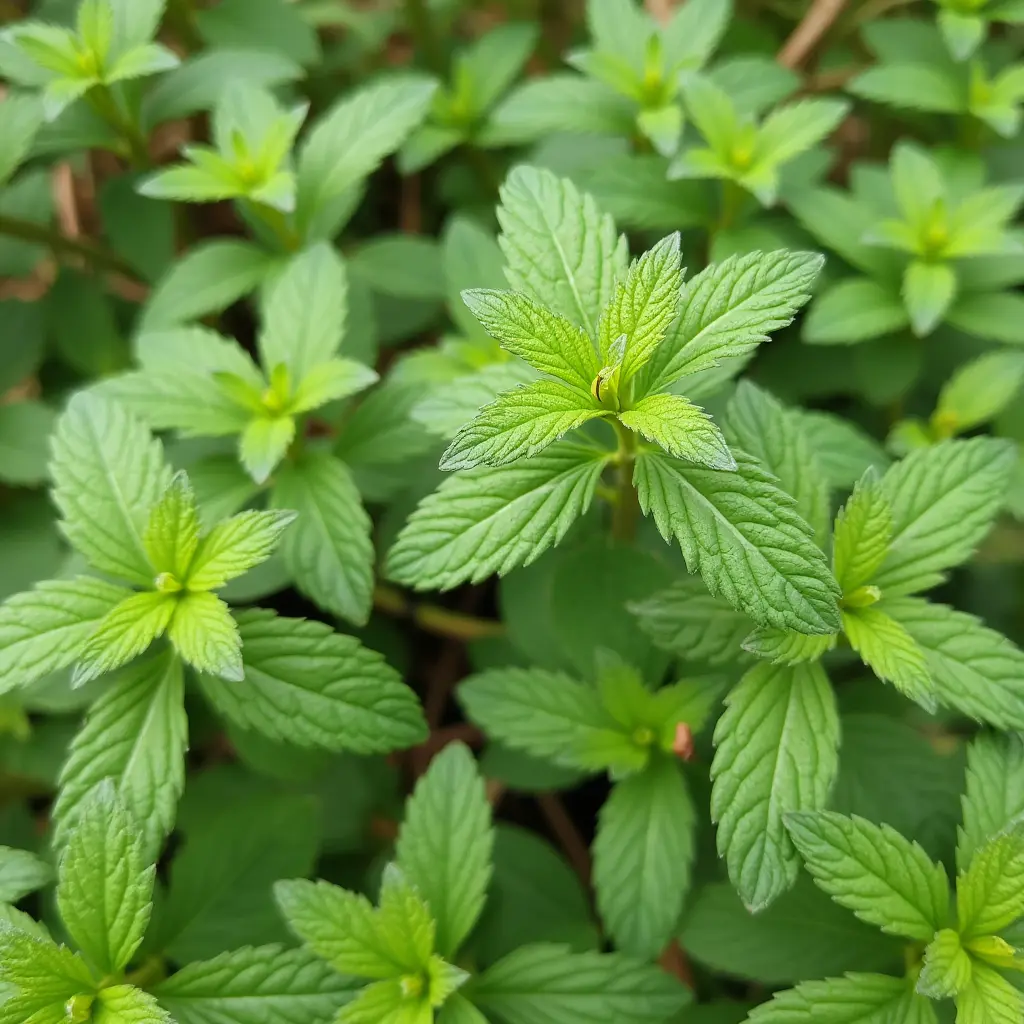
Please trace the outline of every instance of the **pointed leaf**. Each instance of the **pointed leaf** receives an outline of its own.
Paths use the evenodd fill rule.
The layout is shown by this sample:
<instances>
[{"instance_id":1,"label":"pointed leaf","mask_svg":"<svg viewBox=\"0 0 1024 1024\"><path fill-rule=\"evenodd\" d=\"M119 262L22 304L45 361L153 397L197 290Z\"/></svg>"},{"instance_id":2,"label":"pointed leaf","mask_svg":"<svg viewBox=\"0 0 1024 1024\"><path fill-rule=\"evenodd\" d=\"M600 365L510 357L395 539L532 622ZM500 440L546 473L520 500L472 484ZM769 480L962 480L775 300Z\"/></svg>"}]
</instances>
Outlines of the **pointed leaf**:
<instances>
[{"instance_id":1,"label":"pointed leaf","mask_svg":"<svg viewBox=\"0 0 1024 1024\"><path fill-rule=\"evenodd\" d=\"M655 394L643 398L630 409L620 414L618 418L628 428L639 432L648 440L657 444L672 456L712 469L730 471L736 470L736 463L722 435L707 413L681 396L672 394Z\"/></svg>"}]
</instances>

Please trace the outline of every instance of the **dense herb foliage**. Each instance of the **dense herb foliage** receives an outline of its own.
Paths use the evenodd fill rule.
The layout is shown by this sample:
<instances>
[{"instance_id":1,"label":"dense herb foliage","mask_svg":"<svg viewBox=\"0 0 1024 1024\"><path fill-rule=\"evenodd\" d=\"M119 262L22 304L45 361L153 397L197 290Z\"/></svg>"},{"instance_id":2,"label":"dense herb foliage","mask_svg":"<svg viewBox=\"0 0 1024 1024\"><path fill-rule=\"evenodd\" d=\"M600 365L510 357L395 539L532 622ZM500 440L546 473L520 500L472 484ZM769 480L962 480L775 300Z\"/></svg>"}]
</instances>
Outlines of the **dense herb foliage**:
<instances>
[{"instance_id":1,"label":"dense herb foliage","mask_svg":"<svg viewBox=\"0 0 1024 1024\"><path fill-rule=\"evenodd\" d=\"M1023 1L1010 0L0 0L0 1024L1023 1024L1024 1014L1024 341Z\"/></svg>"}]
</instances>

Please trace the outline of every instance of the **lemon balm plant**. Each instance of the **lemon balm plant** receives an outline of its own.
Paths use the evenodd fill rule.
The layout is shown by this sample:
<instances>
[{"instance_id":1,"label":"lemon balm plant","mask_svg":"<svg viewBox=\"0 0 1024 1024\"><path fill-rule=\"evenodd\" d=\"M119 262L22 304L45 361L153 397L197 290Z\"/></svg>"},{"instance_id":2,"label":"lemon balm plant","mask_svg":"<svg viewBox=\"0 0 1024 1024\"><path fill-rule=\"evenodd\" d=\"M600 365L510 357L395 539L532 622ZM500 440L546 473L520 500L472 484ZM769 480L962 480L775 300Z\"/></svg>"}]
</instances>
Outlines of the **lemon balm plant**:
<instances>
[{"instance_id":1,"label":"lemon balm plant","mask_svg":"<svg viewBox=\"0 0 1024 1024\"><path fill-rule=\"evenodd\" d=\"M1020 644L1024 237L1019 226L1020 6L1014 3L533 2L233 0L18 0L0 15L0 1024L599 1024L1019 1024L1024 1017L1024 656Z\"/></svg>"}]
</instances>

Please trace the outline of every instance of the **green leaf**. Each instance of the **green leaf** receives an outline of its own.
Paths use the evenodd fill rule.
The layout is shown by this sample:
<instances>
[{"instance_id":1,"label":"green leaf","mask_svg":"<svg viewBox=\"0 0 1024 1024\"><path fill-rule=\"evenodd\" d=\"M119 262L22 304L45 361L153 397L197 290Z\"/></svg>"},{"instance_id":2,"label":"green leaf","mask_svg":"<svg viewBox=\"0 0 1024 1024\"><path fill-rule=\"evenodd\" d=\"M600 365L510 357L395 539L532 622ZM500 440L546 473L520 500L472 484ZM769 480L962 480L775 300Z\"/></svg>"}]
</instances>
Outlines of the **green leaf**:
<instances>
[{"instance_id":1,"label":"green leaf","mask_svg":"<svg viewBox=\"0 0 1024 1024\"><path fill-rule=\"evenodd\" d=\"M915 260L908 266L903 279L902 294L909 314L914 333L920 337L928 334L937 326L954 300L957 288L956 272L946 263L927 263L921 260Z\"/></svg>"},{"instance_id":2,"label":"green leaf","mask_svg":"<svg viewBox=\"0 0 1024 1024\"><path fill-rule=\"evenodd\" d=\"M58 946L46 936L34 933L0 922L0 984L10 984L19 989L19 994L1 1004L5 1023L32 1019L35 1012L47 1009L51 1011L48 1015L40 1014L39 1021L54 1022L65 1019L65 1004L76 995L94 992L95 985L91 972L80 956L65 946ZM22 1016L16 1014L20 1008Z\"/></svg>"},{"instance_id":3,"label":"green leaf","mask_svg":"<svg viewBox=\"0 0 1024 1024\"><path fill-rule=\"evenodd\" d=\"M751 1024L796 1024L801 1021L810 1024L819 1020L831 1024L880 1024L891 1021L903 1024L936 1024L937 1019L928 1000L914 993L903 978L872 974L849 974L844 977L804 982L793 989L777 993L773 1000L754 1009L749 1018Z\"/></svg>"},{"instance_id":4,"label":"green leaf","mask_svg":"<svg viewBox=\"0 0 1024 1024\"><path fill-rule=\"evenodd\" d=\"M427 772L420 780L407 804L396 847L397 862L406 877L428 903L437 926L436 950L443 956L451 959L459 950L482 912L491 873L491 856L494 837L484 785L470 751L463 744L451 744L434 758Z\"/></svg>"},{"instance_id":5,"label":"green leaf","mask_svg":"<svg viewBox=\"0 0 1024 1024\"><path fill-rule=\"evenodd\" d=\"M870 584L884 561L889 549L892 532L892 513L879 479L872 467L858 481L850 497L838 514L835 525L833 548L833 561L835 576L846 596L863 586Z\"/></svg>"},{"instance_id":6,"label":"green leaf","mask_svg":"<svg viewBox=\"0 0 1024 1024\"><path fill-rule=\"evenodd\" d=\"M744 657L740 646L750 632L751 621L745 614L732 610L724 601L709 594L700 578L684 577L670 587L643 601L630 603L629 610L637 617L640 628L659 647L688 661L716 666L741 661Z\"/></svg>"},{"instance_id":7,"label":"green leaf","mask_svg":"<svg viewBox=\"0 0 1024 1024\"><path fill-rule=\"evenodd\" d=\"M305 949L285 949L280 946L244 947L209 960L192 963L157 985L153 994L179 1024L264 1024L269 1018L290 1024L329 1024L341 1006L348 1002L354 991L353 981L340 975L321 960Z\"/></svg>"},{"instance_id":8,"label":"green leaf","mask_svg":"<svg viewBox=\"0 0 1024 1024\"><path fill-rule=\"evenodd\" d=\"M130 984L119 984L103 988L97 995L92 1010L92 1020L99 1024L172 1024L170 1016L158 1005L155 996Z\"/></svg>"},{"instance_id":9,"label":"green leaf","mask_svg":"<svg viewBox=\"0 0 1024 1024\"><path fill-rule=\"evenodd\" d=\"M560 314L552 313L525 295L513 292L484 289L472 289L462 292L463 301L488 334L500 342L504 349L520 357L542 372L557 377L584 395L590 396L591 384L601 367L594 345L584 330Z\"/></svg>"},{"instance_id":10,"label":"green leaf","mask_svg":"<svg viewBox=\"0 0 1024 1024\"><path fill-rule=\"evenodd\" d=\"M223 310L255 289L267 276L273 265L272 258L265 250L253 243L227 239L220 239L198 245L179 259L157 285L143 310L141 328L147 331L173 327Z\"/></svg>"},{"instance_id":11,"label":"green leaf","mask_svg":"<svg viewBox=\"0 0 1024 1024\"><path fill-rule=\"evenodd\" d=\"M688 902L679 936L681 945L693 959L708 968L736 978L751 979L772 987L810 977L826 976L848 970L885 970L900 962L902 950L897 941L860 922L821 891L807 878L800 878L792 890L781 895L770 907L752 915L728 882L705 885Z\"/></svg>"},{"instance_id":12,"label":"green leaf","mask_svg":"<svg viewBox=\"0 0 1024 1024\"><path fill-rule=\"evenodd\" d=\"M770 113L758 128L754 172L765 166L775 167L789 162L821 141L834 130L845 117L851 107L848 101L836 99L823 98L798 100L777 108Z\"/></svg>"},{"instance_id":13,"label":"green leaf","mask_svg":"<svg viewBox=\"0 0 1024 1024\"><path fill-rule=\"evenodd\" d=\"M440 1010L436 1019L438 1024L488 1024L486 1019L475 1006L460 993L455 992L446 1002Z\"/></svg>"},{"instance_id":14,"label":"green leaf","mask_svg":"<svg viewBox=\"0 0 1024 1024\"><path fill-rule=\"evenodd\" d=\"M325 241L292 258L273 282L263 306L263 326L258 338L261 363L268 374L281 364L287 368L293 382L301 382L315 368L325 363L335 355L343 335L347 309L347 282L344 263Z\"/></svg>"},{"instance_id":15,"label":"green leaf","mask_svg":"<svg viewBox=\"0 0 1024 1024\"><path fill-rule=\"evenodd\" d=\"M472 676L461 684L458 691L459 700L469 717L484 728L487 734L514 748L564 767L596 771L612 767L636 770L645 764L647 753L632 743L622 728L605 708L596 689L562 674L535 669L504 668L492 670Z\"/></svg>"},{"instance_id":16,"label":"green leaf","mask_svg":"<svg viewBox=\"0 0 1024 1024\"><path fill-rule=\"evenodd\" d=\"M229 800L188 830L184 846L172 861L167 899L163 901L150 948L164 950L179 965L211 957L249 942L281 942L288 935L273 905L271 887L278 878L307 875L313 868L319 842L319 804L313 798L262 790L248 797Z\"/></svg>"},{"instance_id":17,"label":"green leaf","mask_svg":"<svg viewBox=\"0 0 1024 1024\"><path fill-rule=\"evenodd\" d=\"M1024 821L1018 821L978 848L968 867L957 879L957 917L960 934L967 940L998 933L1024 915Z\"/></svg>"},{"instance_id":18,"label":"green leaf","mask_svg":"<svg viewBox=\"0 0 1024 1024\"><path fill-rule=\"evenodd\" d=\"M742 645L743 649L774 664L796 665L804 662L820 660L826 653L834 648L836 643L836 636L828 634L811 636L775 628L762 628L754 631L744 638Z\"/></svg>"},{"instance_id":19,"label":"green leaf","mask_svg":"<svg viewBox=\"0 0 1024 1024\"><path fill-rule=\"evenodd\" d=\"M794 509L795 502L747 455L734 451L739 469L734 473L693 468L660 454L645 451L637 460L634 480L642 510L653 517L663 538L678 540L690 572L699 570L710 591L748 614L759 625L780 627L808 633L828 633L838 631L837 587L812 536L812 530Z\"/></svg>"},{"instance_id":20,"label":"green leaf","mask_svg":"<svg viewBox=\"0 0 1024 1024\"><path fill-rule=\"evenodd\" d=\"M52 471L54 482L54 499L63 516L61 528L73 545L81 551L96 568L144 586L152 585L153 573L146 554L142 534L147 515L170 482L170 472L163 461L162 447L139 422L116 405L88 393L78 393L71 399L54 435Z\"/></svg>"},{"instance_id":21,"label":"green leaf","mask_svg":"<svg viewBox=\"0 0 1024 1024\"><path fill-rule=\"evenodd\" d=\"M933 585L940 580L942 571L966 561L987 532L1002 503L1015 461L1015 446L998 439L982 437L963 441L948 441L915 452L894 465L882 478L882 488L893 512L893 534L889 554L874 582L888 594L909 593Z\"/></svg>"},{"instance_id":22,"label":"green leaf","mask_svg":"<svg viewBox=\"0 0 1024 1024\"><path fill-rule=\"evenodd\" d=\"M875 825L857 816L847 817L834 812L814 811L787 814L786 825L809 871L819 886L839 903L853 911L860 919L889 933L927 942L931 940L935 932L946 926L949 913L949 884L944 867L934 863L917 843L911 843L886 825Z\"/></svg>"},{"instance_id":23,"label":"green leaf","mask_svg":"<svg viewBox=\"0 0 1024 1024\"><path fill-rule=\"evenodd\" d=\"M658 968L619 954L572 953L564 946L542 944L520 948L471 981L464 994L487 1015L493 1014L507 1024L534 1024L541 1019L556 1024L604 1024L611 1018L619 1024L662 1024L689 1001L689 993L679 982Z\"/></svg>"},{"instance_id":24,"label":"green leaf","mask_svg":"<svg viewBox=\"0 0 1024 1024\"><path fill-rule=\"evenodd\" d=\"M935 688L925 654L902 624L877 605L865 607L844 609L842 616L844 632L851 646L882 681L891 683L905 695L929 711L935 711Z\"/></svg>"},{"instance_id":25,"label":"green leaf","mask_svg":"<svg viewBox=\"0 0 1024 1024\"><path fill-rule=\"evenodd\" d=\"M521 166L514 169L502 187L498 217L503 231L499 241L507 261L506 275L512 287L596 337L600 314L612 299L615 280L626 272L628 256L625 238L618 235L611 217L600 212L592 197L580 193L572 183L540 168Z\"/></svg>"},{"instance_id":26,"label":"green leaf","mask_svg":"<svg viewBox=\"0 0 1024 1024\"><path fill-rule=\"evenodd\" d=\"M644 393L660 390L682 377L716 366L724 359L741 357L754 351L773 332L789 324L797 311L809 298L810 288L822 265L822 257L817 254L781 251L735 256L708 267L684 286L679 306L680 315L642 373L639 386Z\"/></svg>"},{"instance_id":27,"label":"green leaf","mask_svg":"<svg viewBox=\"0 0 1024 1024\"><path fill-rule=\"evenodd\" d=\"M150 565L156 570L158 577L162 574L170 574L181 584L186 580L193 557L199 544L200 525L195 498L186 474L182 471L177 473L169 486L150 513L143 537L144 544Z\"/></svg>"},{"instance_id":28,"label":"green leaf","mask_svg":"<svg viewBox=\"0 0 1024 1024\"><path fill-rule=\"evenodd\" d=\"M616 783L600 812L594 846L594 883L600 915L617 947L625 953L647 960L655 960L673 936L689 887L697 817L679 767L667 758L657 758L639 773Z\"/></svg>"},{"instance_id":29,"label":"green leaf","mask_svg":"<svg viewBox=\"0 0 1024 1024\"><path fill-rule=\"evenodd\" d=\"M320 119L303 144L299 157L297 219L300 230L308 237L316 226L316 219L332 202L375 170L385 156L396 150L423 118L437 86L434 81L420 77L404 76L372 83L344 98Z\"/></svg>"},{"instance_id":30,"label":"green leaf","mask_svg":"<svg viewBox=\"0 0 1024 1024\"><path fill-rule=\"evenodd\" d=\"M853 344L896 332L909 325L909 316L896 290L869 278L854 277L841 280L823 289L812 306L803 327L803 338L808 344L823 345L844 345Z\"/></svg>"},{"instance_id":31,"label":"green leaf","mask_svg":"<svg viewBox=\"0 0 1024 1024\"><path fill-rule=\"evenodd\" d=\"M885 610L906 629L917 644L924 650L939 700L969 716L1005 729L1024 730L1024 653L1001 634L984 626L977 618L944 605L913 598L886 600Z\"/></svg>"},{"instance_id":32,"label":"green leaf","mask_svg":"<svg viewBox=\"0 0 1024 1024\"><path fill-rule=\"evenodd\" d=\"M829 504L826 478L818 463L807 424L798 410L786 408L774 396L745 379L739 383L726 410L725 431L730 443L758 459L766 470L777 477L782 489L795 499L798 512L812 526L820 543L826 536Z\"/></svg>"},{"instance_id":33,"label":"green leaf","mask_svg":"<svg viewBox=\"0 0 1024 1024\"><path fill-rule=\"evenodd\" d=\"M965 432L983 424L997 415L1012 401L1024 382L1024 353L1008 351L996 351L983 355L960 367L941 390L932 423L951 433Z\"/></svg>"},{"instance_id":34,"label":"green leaf","mask_svg":"<svg viewBox=\"0 0 1024 1024\"><path fill-rule=\"evenodd\" d=\"M42 105L36 96L8 94L0 110L0 133L5 141L4 151L0 158L0 185L4 185L28 154L36 135L43 123L43 112Z\"/></svg>"},{"instance_id":35,"label":"green leaf","mask_svg":"<svg viewBox=\"0 0 1024 1024\"><path fill-rule=\"evenodd\" d=\"M75 662L88 639L108 614L132 593L127 589L90 577L80 577L75 579L42 581L33 590L13 595L0 608L0 692L30 684Z\"/></svg>"},{"instance_id":36,"label":"green leaf","mask_svg":"<svg viewBox=\"0 0 1024 1024\"><path fill-rule=\"evenodd\" d=\"M957 997L957 1016L959 1020L989 1024L1016 1024L1024 1010L1024 995L999 973L986 965L973 961L971 984Z\"/></svg>"},{"instance_id":37,"label":"green leaf","mask_svg":"<svg viewBox=\"0 0 1024 1024\"><path fill-rule=\"evenodd\" d=\"M621 423L630 429L638 432L648 440L657 444L672 456L715 470L734 471L736 463L722 434L704 411L681 396L672 394L655 394L642 398L630 409L618 415Z\"/></svg>"},{"instance_id":38,"label":"green leaf","mask_svg":"<svg viewBox=\"0 0 1024 1024\"><path fill-rule=\"evenodd\" d=\"M609 305L602 312L597 335L603 364L610 363L613 345L624 335L625 345L620 378L624 384L645 365L665 336L678 311L682 281L680 238L678 232L668 236L642 255L630 268L628 273L618 285Z\"/></svg>"},{"instance_id":39,"label":"green leaf","mask_svg":"<svg viewBox=\"0 0 1024 1024\"><path fill-rule=\"evenodd\" d=\"M972 967L971 958L961 945L960 936L952 929L940 930L925 950L923 966L916 985L917 992L932 999L948 999L966 988L971 979Z\"/></svg>"},{"instance_id":40,"label":"green leaf","mask_svg":"<svg viewBox=\"0 0 1024 1024\"><path fill-rule=\"evenodd\" d=\"M150 644L166 631L176 613L176 601L171 595L153 591L132 594L120 602L101 620L79 653L74 673L75 686L81 686L102 674L125 665L146 651Z\"/></svg>"},{"instance_id":41,"label":"green leaf","mask_svg":"<svg viewBox=\"0 0 1024 1024\"><path fill-rule=\"evenodd\" d=\"M238 614L245 687L208 676L201 677L204 691L217 708L245 729L254 729L273 740L337 751L348 750L365 755L410 747L426 738L422 711L414 694L378 653L362 646L354 637L339 634L320 622L279 617L269 610L249 610Z\"/></svg>"},{"instance_id":42,"label":"green leaf","mask_svg":"<svg viewBox=\"0 0 1024 1024\"><path fill-rule=\"evenodd\" d=\"M873 466L881 473L888 467L890 460L880 445L859 427L836 415L825 412L801 410L800 415L805 420L807 435L812 443L817 459L831 487L848 489L853 487L867 469Z\"/></svg>"},{"instance_id":43,"label":"green leaf","mask_svg":"<svg viewBox=\"0 0 1024 1024\"><path fill-rule=\"evenodd\" d=\"M0 903L16 903L28 894L49 884L53 878L53 872L49 864L29 851L0 846Z\"/></svg>"},{"instance_id":44,"label":"green leaf","mask_svg":"<svg viewBox=\"0 0 1024 1024\"><path fill-rule=\"evenodd\" d=\"M295 437L296 431L295 420L289 415L273 417L261 416L250 420L240 439L240 457L243 464L256 483L261 484L265 483L286 454Z\"/></svg>"},{"instance_id":45,"label":"green leaf","mask_svg":"<svg viewBox=\"0 0 1024 1024\"><path fill-rule=\"evenodd\" d=\"M175 601L173 617L168 627L168 636L180 656L195 669L235 682L242 682L244 675L241 653L241 641L236 623L225 601L208 592L188 592Z\"/></svg>"},{"instance_id":46,"label":"green leaf","mask_svg":"<svg viewBox=\"0 0 1024 1024\"><path fill-rule=\"evenodd\" d=\"M788 811L816 809L825 803L838 769L839 722L832 688L822 668L817 663L787 667L761 664L751 668L726 699L726 710L716 726L711 812L718 825L717 841L720 855L726 858L731 880L750 911L757 913L794 884L800 865L783 820Z\"/></svg>"},{"instance_id":47,"label":"green leaf","mask_svg":"<svg viewBox=\"0 0 1024 1024\"><path fill-rule=\"evenodd\" d=\"M350 265L353 273L362 276L373 290L382 294L415 299L434 300L444 296L444 282L438 245L434 240L421 236L405 234L377 236L361 245L352 256Z\"/></svg>"},{"instance_id":48,"label":"green leaf","mask_svg":"<svg viewBox=\"0 0 1024 1024\"><path fill-rule=\"evenodd\" d=\"M329 402L336 401L362 391L378 380L376 372L358 361L349 359L331 359L317 367L303 378L296 389L290 408L293 413L301 413L320 408Z\"/></svg>"},{"instance_id":49,"label":"green leaf","mask_svg":"<svg viewBox=\"0 0 1024 1024\"><path fill-rule=\"evenodd\" d=\"M359 493L349 471L342 462L326 453L311 453L301 459L282 468L275 481L271 498L273 505L296 510L297 518L285 537L282 546L283 558L299 589L323 608L358 624L366 623L372 603L374 553L371 538L371 522L362 505Z\"/></svg>"},{"instance_id":50,"label":"green leaf","mask_svg":"<svg viewBox=\"0 0 1024 1024\"><path fill-rule=\"evenodd\" d=\"M90 708L85 723L72 742L68 758L61 771L59 791L52 813L56 823L54 843L63 847L84 810L89 795L104 779L113 779L119 798L145 834L143 848L147 862L155 861L163 841L174 825L177 802L185 783L185 754L188 744L188 722L185 714L182 665L172 652L166 650L138 661L125 669Z\"/></svg>"},{"instance_id":51,"label":"green leaf","mask_svg":"<svg viewBox=\"0 0 1024 1024\"><path fill-rule=\"evenodd\" d=\"M571 430L596 417L606 415L606 410L591 396L584 398L556 381L538 380L499 395L494 401L480 410L474 419L460 430L441 457L440 468L447 471L471 469L480 466L502 466L538 454Z\"/></svg>"},{"instance_id":52,"label":"green leaf","mask_svg":"<svg viewBox=\"0 0 1024 1024\"><path fill-rule=\"evenodd\" d=\"M200 542L183 580L191 591L215 590L263 562L272 554L286 530L295 522L296 513L290 510L249 511L231 517L217 524Z\"/></svg>"},{"instance_id":53,"label":"green leaf","mask_svg":"<svg viewBox=\"0 0 1024 1024\"><path fill-rule=\"evenodd\" d=\"M449 589L465 581L478 582L496 572L501 576L519 565L527 565L560 541L574 521L587 511L609 453L562 441L542 455L516 466L465 471L447 480L414 511L388 555L387 570L392 579L422 589Z\"/></svg>"},{"instance_id":54,"label":"green leaf","mask_svg":"<svg viewBox=\"0 0 1024 1024\"><path fill-rule=\"evenodd\" d=\"M142 833L117 795L111 782L105 782L95 789L81 810L60 860L57 899L61 917L70 934L84 954L103 975L119 972L128 964L142 940L149 922L156 869L145 860Z\"/></svg>"},{"instance_id":55,"label":"green leaf","mask_svg":"<svg viewBox=\"0 0 1024 1024\"><path fill-rule=\"evenodd\" d=\"M967 747L966 787L962 801L963 825L958 835L957 864L961 873L968 869L977 850L992 836L1001 832L1024 813L1024 738L1012 734L999 736L989 733L980 733Z\"/></svg>"}]
</instances>

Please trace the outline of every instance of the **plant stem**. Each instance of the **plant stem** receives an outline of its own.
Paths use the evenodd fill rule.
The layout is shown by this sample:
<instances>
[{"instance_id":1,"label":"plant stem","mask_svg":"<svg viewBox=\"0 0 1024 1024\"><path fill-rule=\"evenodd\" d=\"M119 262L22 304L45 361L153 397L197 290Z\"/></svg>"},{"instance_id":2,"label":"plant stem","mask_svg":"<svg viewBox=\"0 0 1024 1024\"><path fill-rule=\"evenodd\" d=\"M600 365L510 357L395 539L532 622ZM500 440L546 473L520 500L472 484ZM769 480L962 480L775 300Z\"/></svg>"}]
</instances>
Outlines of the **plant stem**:
<instances>
[{"instance_id":1,"label":"plant stem","mask_svg":"<svg viewBox=\"0 0 1024 1024\"><path fill-rule=\"evenodd\" d=\"M374 604L376 609L396 617L410 619L423 630L440 636L465 642L474 640L502 636L505 627L499 621L480 618L449 610L438 606L410 601L400 590L380 583L374 590Z\"/></svg>"},{"instance_id":2,"label":"plant stem","mask_svg":"<svg viewBox=\"0 0 1024 1024\"><path fill-rule=\"evenodd\" d=\"M721 196L719 220L714 230L717 232L733 227L741 211L746 196L741 186L731 179L721 179Z\"/></svg>"},{"instance_id":3,"label":"plant stem","mask_svg":"<svg viewBox=\"0 0 1024 1024\"><path fill-rule=\"evenodd\" d=\"M136 276L135 271L117 255L93 243L65 236L47 226L0 213L0 234L49 248L55 255L62 257L76 257L101 269L124 275L134 280Z\"/></svg>"},{"instance_id":4,"label":"plant stem","mask_svg":"<svg viewBox=\"0 0 1024 1024\"><path fill-rule=\"evenodd\" d=\"M86 94L87 101L99 116L103 118L124 140L128 147L130 162L135 169L147 169L150 165L150 160L147 140L138 121L124 109L114 93L108 86L98 85Z\"/></svg>"},{"instance_id":5,"label":"plant stem","mask_svg":"<svg viewBox=\"0 0 1024 1024\"><path fill-rule=\"evenodd\" d=\"M126 975L125 980L136 987L144 989L165 979L167 975L166 965L162 957L157 955L148 959L137 968Z\"/></svg>"},{"instance_id":6,"label":"plant stem","mask_svg":"<svg viewBox=\"0 0 1024 1024\"><path fill-rule=\"evenodd\" d=\"M633 479L637 447L637 439L636 434L624 427L616 420L611 420L618 438L619 446L613 461L616 468L616 495L613 507L612 536L617 541L630 543L635 539L636 526L640 510Z\"/></svg>"},{"instance_id":7,"label":"plant stem","mask_svg":"<svg viewBox=\"0 0 1024 1024\"><path fill-rule=\"evenodd\" d=\"M296 252L301 246L301 239L284 214L279 210L261 203L245 200L248 207L252 212L274 235L278 240L286 253Z\"/></svg>"},{"instance_id":8,"label":"plant stem","mask_svg":"<svg viewBox=\"0 0 1024 1024\"><path fill-rule=\"evenodd\" d=\"M427 67L442 78L446 76L446 60L427 7L426 0L405 0L405 11L407 23L416 43L416 47Z\"/></svg>"}]
</instances>

